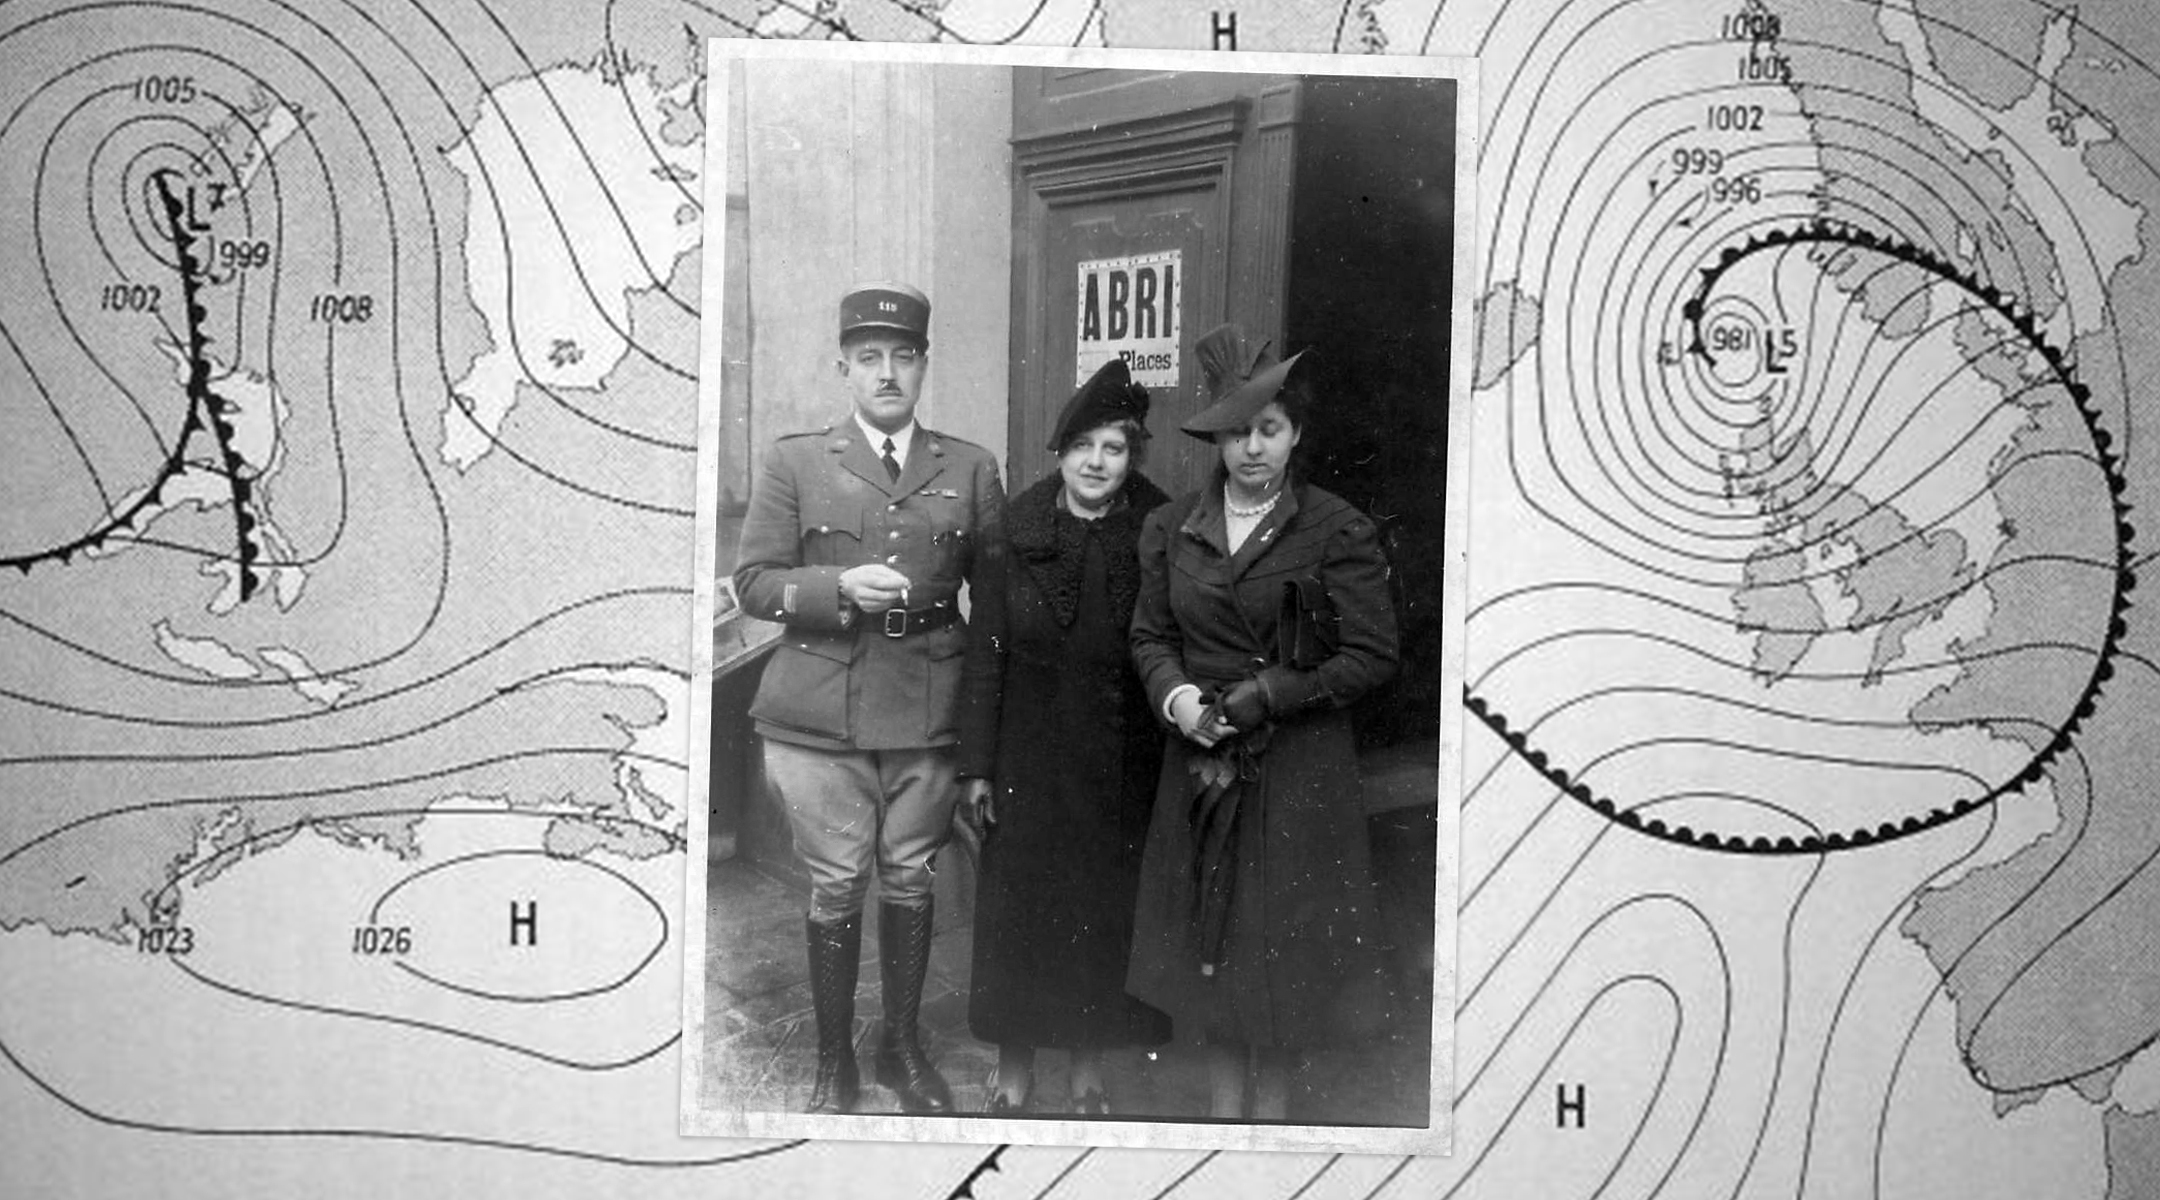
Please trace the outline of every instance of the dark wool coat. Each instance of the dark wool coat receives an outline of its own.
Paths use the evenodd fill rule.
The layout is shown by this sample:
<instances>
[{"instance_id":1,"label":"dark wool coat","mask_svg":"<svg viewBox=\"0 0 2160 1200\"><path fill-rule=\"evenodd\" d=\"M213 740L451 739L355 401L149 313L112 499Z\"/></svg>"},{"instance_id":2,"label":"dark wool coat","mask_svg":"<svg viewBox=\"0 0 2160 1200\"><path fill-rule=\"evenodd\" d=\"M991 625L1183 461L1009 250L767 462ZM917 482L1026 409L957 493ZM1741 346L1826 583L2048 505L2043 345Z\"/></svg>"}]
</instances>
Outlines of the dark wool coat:
<instances>
[{"instance_id":1,"label":"dark wool coat","mask_svg":"<svg viewBox=\"0 0 2160 1200\"><path fill-rule=\"evenodd\" d=\"M1061 479L1055 473L1016 496L1008 507L1001 614L977 609L977 631L995 632L1003 654L994 775L998 822L985 839L977 892L969 1021L974 1036L989 1042L1061 1047L1158 1044L1169 1037L1168 1019L1124 994L1140 853L1161 757L1161 739L1130 659L1126 631L1140 584L1137 547L1142 518L1169 498L1141 475L1130 476L1118 508L1093 521L1076 518L1059 503Z\"/></svg>"},{"instance_id":2,"label":"dark wool coat","mask_svg":"<svg viewBox=\"0 0 2160 1200\"><path fill-rule=\"evenodd\" d=\"M1194 832L1195 760L1210 756L1170 728L1143 860L1128 990L1172 1015L1179 1038L1289 1047L1313 1045L1363 1031L1346 1028L1351 1014L1369 1011L1382 986L1380 940L1349 705L1395 674L1398 641L1385 561L1372 522L1340 497L1295 482L1234 555L1228 553L1220 484L1157 510L1146 522L1140 544L1142 584L1131 627L1132 650L1156 721L1170 692L1189 681L1211 694L1249 675L1259 675L1271 695L1271 722L1258 733L1257 778L1238 786L1233 885L1222 961L1210 976L1201 971ZM1340 618L1336 651L1313 669L1297 670L1274 661L1285 582L1317 579Z\"/></svg>"}]
</instances>

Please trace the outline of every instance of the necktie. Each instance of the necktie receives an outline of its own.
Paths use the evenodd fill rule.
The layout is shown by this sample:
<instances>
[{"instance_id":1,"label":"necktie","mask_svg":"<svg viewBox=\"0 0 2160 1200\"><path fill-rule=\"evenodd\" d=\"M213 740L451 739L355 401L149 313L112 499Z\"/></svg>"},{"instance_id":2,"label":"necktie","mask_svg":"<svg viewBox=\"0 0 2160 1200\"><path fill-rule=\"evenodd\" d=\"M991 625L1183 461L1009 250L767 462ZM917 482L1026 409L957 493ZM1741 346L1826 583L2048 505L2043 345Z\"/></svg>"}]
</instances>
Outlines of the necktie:
<instances>
[{"instance_id":1,"label":"necktie","mask_svg":"<svg viewBox=\"0 0 2160 1200\"><path fill-rule=\"evenodd\" d=\"M897 482L901 472L901 467L895 455L895 444L890 437L884 439L882 461L890 481Z\"/></svg>"}]
</instances>

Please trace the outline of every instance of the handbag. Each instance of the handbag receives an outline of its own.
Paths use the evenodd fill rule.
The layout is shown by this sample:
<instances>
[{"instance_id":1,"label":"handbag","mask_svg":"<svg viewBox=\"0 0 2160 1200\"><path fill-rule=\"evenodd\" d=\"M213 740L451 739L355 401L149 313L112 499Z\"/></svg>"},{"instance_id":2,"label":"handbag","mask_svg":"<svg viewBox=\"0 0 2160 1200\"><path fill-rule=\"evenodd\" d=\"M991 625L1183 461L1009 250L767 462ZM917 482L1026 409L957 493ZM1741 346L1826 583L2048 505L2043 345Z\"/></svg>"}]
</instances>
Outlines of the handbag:
<instances>
[{"instance_id":1,"label":"handbag","mask_svg":"<svg viewBox=\"0 0 2160 1200\"><path fill-rule=\"evenodd\" d=\"M1335 654L1339 645L1339 616L1322 582L1317 579L1304 578L1285 581L1276 630L1277 663L1299 670L1313 669Z\"/></svg>"}]
</instances>

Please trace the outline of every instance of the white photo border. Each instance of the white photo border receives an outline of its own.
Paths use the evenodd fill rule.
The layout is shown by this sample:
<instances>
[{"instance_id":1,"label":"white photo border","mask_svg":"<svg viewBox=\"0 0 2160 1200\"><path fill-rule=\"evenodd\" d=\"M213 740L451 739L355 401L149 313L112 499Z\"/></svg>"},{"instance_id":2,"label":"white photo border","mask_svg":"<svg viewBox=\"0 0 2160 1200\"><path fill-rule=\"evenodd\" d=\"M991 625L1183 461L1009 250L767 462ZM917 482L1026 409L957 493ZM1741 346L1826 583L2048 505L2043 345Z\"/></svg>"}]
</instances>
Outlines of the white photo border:
<instances>
[{"instance_id":1,"label":"white photo border","mask_svg":"<svg viewBox=\"0 0 2160 1200\"><path fill-rule=\"evenodd\" d=\"M689 830L685 893L681 1129L684 1135L771 1139L794 1138L1434 1155L1452 1150L1459 809L1462 766L1462 695L1466 601L1473 314L1479 106L1476 58L1188 50L1120 49L719 38L707 41L705 221L699 375L697 522L691 656ZM1442 601L1444 642L1437 778L1438 842L1434 874L1435 954L1427 1126L1348 1126L1214 1121L1005 1119L951 1115L749 1112L705 1106L702 1088L706 1060L707 888L719 484L726 174L731 100L721 63L782 60L1445 79L1456 81L1455 187Z\"/></svg>"}]
</instances>

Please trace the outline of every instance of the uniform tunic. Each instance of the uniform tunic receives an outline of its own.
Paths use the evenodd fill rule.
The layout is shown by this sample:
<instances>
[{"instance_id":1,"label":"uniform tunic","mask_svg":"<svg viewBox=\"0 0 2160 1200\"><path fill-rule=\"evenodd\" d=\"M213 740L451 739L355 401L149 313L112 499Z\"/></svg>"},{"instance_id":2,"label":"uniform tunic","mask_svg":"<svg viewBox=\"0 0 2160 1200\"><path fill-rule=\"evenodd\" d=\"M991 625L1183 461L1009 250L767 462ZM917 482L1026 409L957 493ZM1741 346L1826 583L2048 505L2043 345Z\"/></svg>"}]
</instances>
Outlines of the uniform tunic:
<instances>
[{"instance_id":1,"label":"uniform tunic","mask_svg":"<svg viewBox=\"0 0 2160 1200\"><path fill-rule=\"evenodd\" d=\"M1156 715L1173 689L1190 682L1212 694L1249 675L1263 675L1275 706L1255 778L1240 784L1231 846L1235 871L1221 961L1212 975L1203 975L1193 827L1194 761L1211 755L1170 729L1143 861L1128 990L1172 1015L1180 1038L1292 1047L1323 1043L1352 1033L1353 1015L1381 993L1381 941L1348 705L1394 675L1398 644L1385 564L1372 523L1345 501L1319 488L1294 484L1233 555L1227 551L1220 484L1151 514L1141 537L1142 584L1131 627L1132 650ZM1318 580L1340 618L1337 650L1314 669L1296 670L1277 664L1277 628L1286 581Z\"/></svg>"},{"instance_id":2,"label":"uniform tunic","mask_svg":"<svg viewBox=\"0 0 2160 1200\"><path fill-rule=\"evenodd\" d=\"M810 875L812 917L829 921L860 911L874 868L884 901L918 907L931 901L933 856L944 843L957 796L954 774L969 775L967 742L985 742L995 703L996 665L991 654L972 652L966 626L956 618L961 590L989 576L1002 549L1003 496L993 455L971 443L917 427L900 477L892 480L853 419L812 433L780 438L768 454L752 492L734 582L744 611L788 626L768 661L750 712L764 745L767 789L786 812L798 853ZM885 563L911 580L902 611L859 614L840 595L839 578L849 567Z\"/></svg>"},{"instance_id":3,"label":"uniform tunic","mask_svg":"<svg viewBox=\"0 0 2160 1200\"><path fill-rule=\"evenodd\" d=\"M996 1043L1060 1047L1159 1044L1169 1035L1168 1019L1124 992L1140 854L1161 757L1161 739L1131 662L1126 631L1139 583L1137 543L1141 519L1169 497L1137 474L1125 485L1117 508L1093 521L1073 516L1060 502L1061 480L1055 473L1014 498L1009 511L1010 549L1005 559L1002 695L995 771L997 824L985 839L976 910L969 1025L977 1038Z\"/></svg>"},{"instance_id":4,"label":"uniform tunic","mask_svg":"<svg viewBox=\"0 0 2160 1200\"><path fill-rule=\"evenodd\" d=\"M857 615L841 601L838 584L842 571L861 564L886 563L913 581L905 605L913 610L956 605L963 584L983 571L985 556L1002 548L1003 494L994 457L980 446L918 427L901 476L893 482L852 419L821 430L778 439L752 491L734 580L743 610L754 616L787 623L787 637L775 648L750 712L759 734L812 748L871 750L951 745L959 740L964 709L984 707L995 696L995 663L979 655L970 662L962 623L889 637L883 615Z\"/></svg>"}]
</instances>

